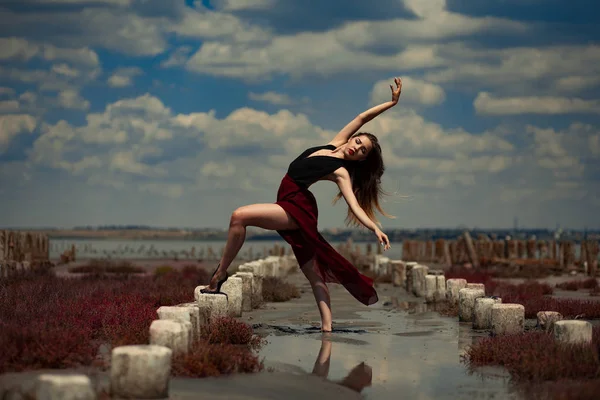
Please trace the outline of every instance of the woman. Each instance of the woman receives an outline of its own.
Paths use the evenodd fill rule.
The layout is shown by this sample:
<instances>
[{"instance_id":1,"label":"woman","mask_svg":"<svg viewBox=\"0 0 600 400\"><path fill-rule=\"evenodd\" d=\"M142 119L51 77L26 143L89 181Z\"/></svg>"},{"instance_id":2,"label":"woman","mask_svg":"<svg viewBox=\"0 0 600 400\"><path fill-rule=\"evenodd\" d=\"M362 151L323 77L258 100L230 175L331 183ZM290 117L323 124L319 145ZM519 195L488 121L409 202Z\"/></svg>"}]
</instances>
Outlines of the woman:
<instances>
[{"instance_id":1,"label":"woman","mask_svg":"<svg viewBox=\"0 0 600 400\"><path fill-rule=\"evenodd\" d=\"M391 84L392 100L363 112L342 129L327 145L309 148L291 163L287 173L282 180L275 204L255 204L242 207L234 211L231 217L227 241L221 261L212 276L208 287L200 291L206 294L219 294L221 286L228 278L227 269L243 245L247 226L254 226L276 231L290 244L302 271L310 282L321 316L321 330L327 332L332 330L332 321L329 292L326 283L341 283L358 301L369 306L379 301L372 279L362 274L333 248L326 241L319 233L317 227L318 210L315 198L307 188L318 180L328 180L336 183L340 189L334 203L343 196L348 205L347 224L363 225L375 233L384 250L390 249L389 238L379 229L374 209L389 217L380 207L379 200L382 193L380 182L384 169L380 146L376 137L369 133L358 132L361 126L398 103L403 83L399 78L395 78L396 89Z\"/></svg>"}]
</instances>

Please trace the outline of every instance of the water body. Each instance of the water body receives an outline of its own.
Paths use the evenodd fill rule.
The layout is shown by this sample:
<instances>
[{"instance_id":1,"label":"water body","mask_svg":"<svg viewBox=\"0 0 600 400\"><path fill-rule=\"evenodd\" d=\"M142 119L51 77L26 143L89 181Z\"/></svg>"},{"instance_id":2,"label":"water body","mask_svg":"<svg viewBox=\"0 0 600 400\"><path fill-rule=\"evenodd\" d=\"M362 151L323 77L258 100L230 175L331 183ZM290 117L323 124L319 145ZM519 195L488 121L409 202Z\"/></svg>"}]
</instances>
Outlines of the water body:
<instances>
[{"instance_id":1,"label":"water body","mask_svg":"<svg viewBox=\"0 0 600 400\"><path fill-rule=\"evenodd\" d=\"M206 258L210 247L215 253L220 254L226 242L221 240L217 241L164 240L129 240L107 239L50 239L50 259L57 259L61 253L75 245L78 259L99 258L108 257L122 259L147 259L172 258L176 256L182 259L197 259L202 251ZM264 256L265 249L270 250L276 245L283 246L287 252L290 247L284 240L270 240L268 241L246 241L240 251L239 256L245 259L250 258L255 259ZM402 259L402 242L391 243L391 248L383 254L393 259ZM366 253L368 243L355 243L354 246L359 246L362 253ZM330 242L331 246L336 247L347 242ZM376 236L371 244L373 251L376 251ZM196 257L192 258L189 254L194 246Z\"/></svg>"}]
</instances>

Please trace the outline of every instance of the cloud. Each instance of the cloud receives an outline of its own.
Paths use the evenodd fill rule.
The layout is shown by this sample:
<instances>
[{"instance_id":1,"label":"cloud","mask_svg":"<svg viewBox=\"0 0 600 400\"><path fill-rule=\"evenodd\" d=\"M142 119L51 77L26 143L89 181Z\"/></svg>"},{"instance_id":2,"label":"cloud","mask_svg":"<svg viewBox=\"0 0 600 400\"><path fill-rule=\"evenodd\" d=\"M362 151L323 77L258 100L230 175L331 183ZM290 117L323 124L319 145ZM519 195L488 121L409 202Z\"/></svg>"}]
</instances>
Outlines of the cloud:
<instances>
[{"instance_id":1,"label":"cloud","mask_svg":"<svg viewBox=\"0 0 600 400\"><path fill-rule=\"evenodd\" d=\"M290 105L294 103L294 100L292 99L286 94L279 93L271 91L269 91L261 94L250 92L248 96L252 100L262 102L266 102L275 105Z\"/></svg>"},{"instance_id":2,"label":"cloud","mask_svg":"<svg viewBox=\"0 0 600 400\"><path fill-rule=\"evenodd\" d=\"M125 87L130 86L134 83L132 78L143 74L143 72L139 67L135 67L118 68L113 74L107 81L108 85L111 87Z\"/></svg>"},{"instance_id":3,"label":"cloud","mask_svg":"<svg viewBox=\"0 0 600 400\"><path fill-rule=\"evenodd\" d=\"M15 90L12 88L4 87L0 87L0 95L4 95L11 96L15 94Z\"/></svg>"},{"instance_id":4,"label":"cloud","mask_svg":"<svg viewBox=\"0 0 600 400\"><path fill-rule=\"evenodd\" d=\"M1 100L0 103L0 113L10 113L19 111L19 102L16 100Z\"/></svg>"},{"instance_id":5,"label":"cloud","mask_svg":"<svg viewBox=\"0 0 600 400\"><path fill-rule=\"evenodd\" d=\"M28 61L35 57L48 61L65 61L74 64L91 68L99 66L99 59L97 53L88 47L74 48L61 48L48 44L36 44L24 38L12 37L0 38L0 60L9 61L19 61L23 62Z\"/></svg>"},{"instance_id":6,"label":"cloud","mask_svg":"<svg viewBox=\"0 0 600 400\"><path fill-rule=\"evenodd\" d=\"M438 105L444 102L446 95L442 87L425 81L406 76L402 78L403 85L400 99L400 103L416 104L428 106ZM390 78L376 82L373 87L370 97L370 103L374 105L391 100L391 94L390 83L395 89L394 76Z\"/></svg>"},{"instance_id":7,"label":"cloud","mask_svg":"<svg viewBox=\"0 0 600 400\"><path fill-rule=\"evenodd\" d=\"M231 11L250 10L263 10L268 9L274 5L278 0L217 0L215 5L221 10L231 12Z\"/></svg>"},{"instance_id":8,"label":"cloud","mask_svg":"<svg viewBox=\"0 0 600 400\"><path fill-rule=\"evenodd\" d=\"M165 68L184 65L188 59L190 54L192 51L192 46L180 46L171 53L168 59L164 60L161 64L161 67Z\"/></svg>"},{"instance_id":9,"label":"cloud","mask_svg":"<svg viewBox=\"0 0 600 400\"><path fill-rule=\"evenodd\" d=\"M596 114L600 113L600 100L585 100L577 98L543 97L527 96L529 97L497 97L490 93L486 92L480 92L474 101L473 105L478 114L489 115L506 115L529 114L558 114L589 113Z\"/></svg>"},{"instance_id":10,"label":"cloud","mask_svg":"<svg viewBox=\"0 0 600 400\"><path fill-rule=\"evenodd\" d=\"M472 49L459 42L439 48L438 55L446 66L425 74L425 79L435 83L443 83L463 90L494 91L494 94L519 95L525 92L556 94L557 86L571 92L578 86L582 89L588 89L600 82L597 78L600 74L600 46L594 45L551 46L542 48L522 47L498 49ZM580 83L584 82L591 85L587 87Z\"/></svg>"},{"instance_id":11,"label":"cloud","mask_svg":"<svg viewBox=\"0 0 600 400\"><path fill-rule=\"evenodd\" d=\"M87 110L90 106L90 102L81 97L77 91L73 90L64 90L59 92L57 97L58 105L63 108L72 109Z\"/></svg>"},{"instance_id":12,"label":"cloud","mask_svg":"<svg viewBox=\"0 0 600 400\"><path fill-rule=\"evenodd\" d=\"M14 137L23 133L32 133L37 125L37 121L35 117L25 114L20 114L18 115L0 115L0 152L4 152Z\"/></svg>"}]
</instances>

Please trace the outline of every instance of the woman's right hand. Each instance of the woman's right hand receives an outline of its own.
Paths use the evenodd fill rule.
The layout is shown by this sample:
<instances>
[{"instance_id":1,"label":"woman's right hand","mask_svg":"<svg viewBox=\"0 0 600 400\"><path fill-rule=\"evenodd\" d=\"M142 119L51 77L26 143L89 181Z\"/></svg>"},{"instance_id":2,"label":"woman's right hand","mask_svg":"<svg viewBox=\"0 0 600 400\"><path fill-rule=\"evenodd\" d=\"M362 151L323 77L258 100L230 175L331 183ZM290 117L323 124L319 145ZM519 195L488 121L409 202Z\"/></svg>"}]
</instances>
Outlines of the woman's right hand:
<instances>
[{"instance_id":1,"label":"woman's right hand","mask_svg":"<svg viewBox=\"0 0 600 400\"><path fill-rule=\"evenodd\" d=\"M380 245L384 246L384 251L389 249L391 247L390 244L388 237L388 236L379 229L377 229L376 228L375 233L378 239Z\"/></svg>"}]
</instances>

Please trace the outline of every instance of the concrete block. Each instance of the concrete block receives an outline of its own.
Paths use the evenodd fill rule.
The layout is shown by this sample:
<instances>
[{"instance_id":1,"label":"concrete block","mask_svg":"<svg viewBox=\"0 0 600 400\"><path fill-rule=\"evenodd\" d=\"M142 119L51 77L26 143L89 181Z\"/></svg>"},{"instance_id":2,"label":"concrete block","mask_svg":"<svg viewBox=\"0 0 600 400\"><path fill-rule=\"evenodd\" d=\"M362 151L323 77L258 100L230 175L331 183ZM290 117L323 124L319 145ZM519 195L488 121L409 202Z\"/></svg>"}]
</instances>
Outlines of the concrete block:
<instances>
[{"instance_id":1,"label":"concrete block","mask_svg":"<svg viewBox=\"0 0 600 400\"><path fill-rule=\"evenodd\" d=\"M446 300L446 280L444 275L437 275L436 278L436 284L435 301L438 302L442 302Z\"/></svg>"},{"instance_id":2,"label":"concrete block","mask_svg":"<svg viewBox=\"0 0 600 400\"><path fill-rule=\"evenodd\" d=\"M51 374L41 374L36 378L35 385L35 400L95 400L97 397L92 385L90 378L86 375L80 374L67 375Z\"/></svg>"},{"instance_id":3,"label":"concrete block","mask_svg":"<svg viewBox=\"0 0 600 400\"><path fill-rule=\"evenodd\" d=\"M466 288L467 282L465 279L448 279L446 282L446 297L449 302L453 304L457 304L459 300L459 290Z\"/></svg>"},{"instance_id":4,"label":"concrete block","mask_svg":"<svg viewBox=\"0 0 600 400\"><path fill-rule=\"evenodd\" d=\"M592 334L593 330L590 322L582 320L563 320L555 322L554 327L554 336L556 341L566 344L590 344L592 341Z\"/></svg>"},{"instance_id":5,"label":"concrete block","mask_svg":"<svg viewBox=\"0 0 600 400\"><path fill-rule=\"evenodd\" d=\"M492 333L496 335L505 334L513 334L522 333L524 330L525 310L523 305L517 304L494 304L492 307Z\"/></svg>"},{"instance_id":6,"label":"concrete block","mask_svg":"<svg viewBox=\"0 0 600 400\"><path fill-rule=\"evenodd\" d=\"M474 312L473 321L473 329L492 329L492 324L491 318L492 306L495 304L501 304L502 302L501 298L481 297L475 300Z\"/></svg>"},{"instance_id":7,"label":"concrete block","mask_svg":"<svg viewBox=\"0 0 600 400\"><path fill-rule=\"evenodd\" d=\"M392 278L392 284L396 287L400 287L405 285L406 277L406 267L403 261L397 260L390 260L390 266Z\"/></svg>"},{"instance_id":8,"label":"concrete block","mask_svg":"<svg viewBox=\"0 0 600 400\"><path fill-rule=\"evenodd\" d=\"M228 297L224 294L204 294L200 293L200 290L208 286L198 286L195 290L195 298L199 309L201 324L203 327L208 325L216 318L228 316Z\"/></svg>"},{"instance_id":9,"label":"concrete block","mask_svg":"<svg viewBox=\"0 0 600 400\"><path fill-rule=\"evenodd\" d=\"M242 311L248 312L247 311L252 311L253 287L254 274L250 272L237 272L234 276L242 279Z\"/></svg>"},{"instance_id":10,"label":"concrete block","mask_svg":"<svg viewBox=\"0 0 600 400\"><path fill-rule=\"evenodd\" d=\"M164 320L172 320L186 322L190 322L192 326L192 335L191 340L194 342L200 339L202 328L200 318L199 307L195 304L193 302L191 306L190 303L176 306L163 306L158 309L157 312L159 319Z\"/></svg>"},{"instance_id":11,"label":"concrete block","mask_svg":"<svg viewBox=\"0 0 600 400\"><path fill-rule=\"evenodd\" d=\"M481 283L467 283L466 288L473 289L481 289L485 291L485 285Z\"/></svg>"},{"instance_id":12,"label":"concrete block","mask_svg":"<svg viewBox=\"0 0 600 400\"><path fill-rule=\"evenodd\" d=\"M192 326L191 322L185 321L181 321L162 319L152 321L150 328L150 344L167 347L173 351L173 354L186 354L190 349L192 333Z\"/></svg>"},{"instance_id":13,"label":"concrete block","mask_svg":"<svg viewBox=\"0 0 600 400\"><path fill-rule=\"evenodd\" d=\"M553 330L554 324L558 321L563 320L563 317L561 313L553 311L541 311L537 313L537 323L539 327L547 332Z\"/></svg>"},{"instance_id":14,"label":"concrete block","mask_svg":"<svg viewBox=\"0 0 600 400\"><path fill-rule=\"evenodd\" d=\"M110 375L111 397L162 399L168 397L168 386L171 369L172 350L163 346L149 345L118 346L112 350Z\"/></svg>"},{"instance_id":15,"label":"concrete block","mask_svg":"<svg viewBox=\"0 0 600 400\"><path fill-rule=\"evenodd\" d=\"M228 315L235 317L242 317L243 284L242 278L235 276L231 276L223 285L221 289L222 292L227 294L228 300Z\"/></svg>"},{"instance_id":16,"label":"concrete block","mask_svg":"<svg viewBox=\"0 0 600 400\"><path fill-rule=\"evenodd\" d=\"M390 260L389 258L381 255L375 255L374 260L374 264L373 271L375 272L376 276L381 276L385 275L389 273L388 269Z\"/></svg>"},{"instance_id":17,"label":"concrete block","mask_svg":"<svg viewBox=\"0 0 600 400\"><path fill-rule=\"evenodd\" d=\"M413 294L418 297L425 297L425 291L426 283L425 278L427 275L428 267L423 265L418 264L412 268L412 286Z\"/></svg>"},{"instance_id":18,"label":"concrete block","mask_svg":"<svg viewBox=\"0 0 600 400\"><path fill-rule=\"evenodd\" d=\"M474 289L464 288L459 291L459 321L468 322L473 322L474 313L475 301L478 298L486 296L482 289Z\"/></svg>"},{"instance_id":19,"label":"concrete block","mask_svg":"<svg viewBox=\"0 0 600 400\"><path fill-rule=\"evenodd\" d=\"M437 277L433 275L426 275L425 278L425 296L426 302L430 303L435 302L435 297L437 286Z\"/></svg>"}]
</instances>

